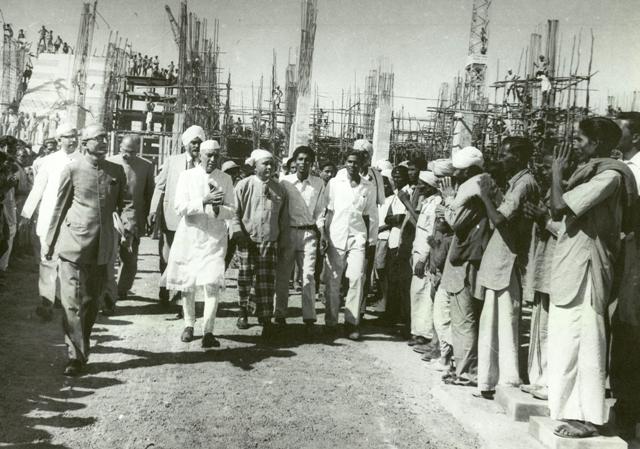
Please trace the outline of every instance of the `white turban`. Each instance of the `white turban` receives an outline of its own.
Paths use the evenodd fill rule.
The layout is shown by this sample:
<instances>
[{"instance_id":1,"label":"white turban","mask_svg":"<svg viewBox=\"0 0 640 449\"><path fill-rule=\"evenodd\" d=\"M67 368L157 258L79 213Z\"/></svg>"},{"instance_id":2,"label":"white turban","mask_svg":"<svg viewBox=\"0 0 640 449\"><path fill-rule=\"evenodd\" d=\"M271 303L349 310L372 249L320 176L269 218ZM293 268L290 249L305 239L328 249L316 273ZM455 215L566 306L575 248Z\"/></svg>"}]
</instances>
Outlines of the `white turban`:
<instances>
[{"instance_id":1,"label":"white turban","mask_svg":"<svg viewBox=\"0 0 640 449\"><path fill-rule=\"evenodd\" d=\"M195 139L198 138L202 141L205 141L205 135L204 131L201 127L196 125L192 125L183 132L181 139L182 145L186 147L187 145Z\"/></svg>"},{"instance_id":2,"label":"white turban","mask_svg":"<svg viewBox=\"0 0 640 449\"><path fill-rule=\"evenodd\" d=\"M387 160L378 160L375 165L375 168L381 172L385 170L392 170L393 166L391 162Z\"/></svg>"},{"instance_id":3,"label":"white turban","mask_svg":"<svg viewBox=\"0 0 640 449\"><path fill-rule=\"evenodd\" d=\"M431 170L432 170L435 176L442 177L447 177L452 176L454 171L454 167L451 159L438 159L432 162L432 166Z\"/></svg>"},{"instance_id":4,"label":"white turban","mask_svg":"<svg viewBox=\"0 0 640 449\"><path fill-rule=\"evenodd\" d=\"M250 156L245 162L249 165L255 166L256 163L260 160L273 157L272 153L266 150L262 149L255 149L257 150L253 150Z\"/></svg>"},{"instance_id":5,"label":"white turban","mask_svg":"<svg viewBox=\"0 0 640 449\"><path fill-rule=\"evenodd\" d=\"M374 153L373 152L373 147L371 143L368 140L364 139L359 139L355 141L354 140L353 147L351 147L355 150L362 151L366 151L370 154Z\"/></svg>"},{"instance_id":6,"label":"white turban","mask_svg":"<svg viewBox=\"0 0 640 449\"><path fill-rule=\"evenodd\" d=\"M66 122L59 125L56 131L56 138L65 137L77 136L77 129L69 123Z\"/></svg>"},{"instance_id":7,"label":"white turban","mask_svg":"<svg viewBox=\"0 0 640 449\"><path fill-rule=\"evenodd\" d=\"M107 133L102 125L97 123L87 125L83 130L81 140L85 141L101 136L106 136Z\"/></svg>"},{"instance_id":8,"label":"white turban","mask_svg":"<svg viewBox=\"0 0 640 449\"><path fill-rule=\"evenodd\" d=\"M454 168L459 169L465 169L474 166L483 167L484 161L483 155L481 151L474 147L469 146L456 151L452 156L452 163Z\"/></svg>"},{"instance_id":9,"label":"white turban","mask_svg":"<svg viewBox=\"0 0 640 449\"><path fill-rule=\"evenodd\" d=\"M381 170L381 176L388 178L390 181L391 179L392 173L392 169L385 169Z\"/></svg>"},{"instance_id":10,"label":"white turban","mask_svg":"<svg viewBox=\"0 0 640 449\"><path fill-rule=\"evenodd\" d=\"M220 149L220 145L217 141L213 140L207 140L203 142L202 142L200 146L200 150L202 151L207 150L216 150Z\"/></svg>"},{"instance_id":11,"label":"white turban","mask_svg":"<svg viewBox=\"0 0 640 449\"><path fill-rule=\"evenodd\" d=\"M226 172L234 168L239 168L239 167L234 161L230 160L223 163L221 169L222 172Z\"/></svg>"},{"instance_id":12,"label":"white turban","mask_svg":"<svg viewBox=\"0 0 640 449\"><path fill-rule=\"evenodd\" d=\"M406 160L401 162L397 165L402 166L408 168L409 164L409 160Z\"/></svg>"},{"instance_id":13,"label":"white turban","mask_svg":"<svg viewBox=\"0 0 640 449\"><path fill-rule=\"evenodd\" d=\"M438 183L438 179L437 177L433 172L429 171L421 171L419 174L419 179L423 182L435 188L439 187Z\"/></svg>"}]
</instances>

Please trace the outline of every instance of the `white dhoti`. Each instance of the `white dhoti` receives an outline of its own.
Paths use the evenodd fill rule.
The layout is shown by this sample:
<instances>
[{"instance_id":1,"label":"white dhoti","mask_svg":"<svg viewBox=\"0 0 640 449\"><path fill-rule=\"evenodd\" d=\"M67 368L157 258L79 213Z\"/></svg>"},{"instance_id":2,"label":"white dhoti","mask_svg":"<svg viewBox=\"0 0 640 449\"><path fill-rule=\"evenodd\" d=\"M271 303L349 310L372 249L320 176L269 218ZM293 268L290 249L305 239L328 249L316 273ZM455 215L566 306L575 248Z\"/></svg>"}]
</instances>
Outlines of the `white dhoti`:
<instances>
[{"instance_id":1,"label":"white dhoti","mask_svg":"<svg viewBox=\"0 0 640 449\"><path fill-rule=\"evenodd\" d=\"M519 281L514 268L508 287L499 291L486 289L479 325L478 356L478 390L483 391L493 391L498 384L520 385L521 381L519 374L518 355L518 326L520 311L521 290Z\"/></svg>"},{"instance_id":2,"label":"white dhoti","mask_svg":"<svg viewBox=\"0 0 640 449\"><path fill-rule=\"evenodd\" d=\"M419 277L414 275L412 277L410 290L411 312L411 334L415 336L421 336L427 339L432 339L434 327L433 312L433 302L431 298L431 291L432 285L427 276Z\"/></svg>"},{"instance_id":3,"label":"white dhoti","mask_svg":"<svg viewBox=\"0 0 640 449\"><path fill-rule=\"evenodd\" d=\"M565 306L556 306L550 303L548 327L548 392L550 415L553 419L570 419L587 421L597 425L604 424L607 416L605 404L606 353L605 317L596 313L592 306L592 283L591 276L588 271L574 300Z\"/></svg>"},{"instance_id":4,"label":"white dhoti","mask_svg":"<svg viewBox=\"0 0 640 449\"><path fill-rule=\"evenodd\" d=\"M531 319L530 337L528 367L529 384L534 385L547 387L547 374L548 360L547 355L548 333L549 303L549 295L538 291L534 292L534 304Z\"/></svg>"}]
</instances>

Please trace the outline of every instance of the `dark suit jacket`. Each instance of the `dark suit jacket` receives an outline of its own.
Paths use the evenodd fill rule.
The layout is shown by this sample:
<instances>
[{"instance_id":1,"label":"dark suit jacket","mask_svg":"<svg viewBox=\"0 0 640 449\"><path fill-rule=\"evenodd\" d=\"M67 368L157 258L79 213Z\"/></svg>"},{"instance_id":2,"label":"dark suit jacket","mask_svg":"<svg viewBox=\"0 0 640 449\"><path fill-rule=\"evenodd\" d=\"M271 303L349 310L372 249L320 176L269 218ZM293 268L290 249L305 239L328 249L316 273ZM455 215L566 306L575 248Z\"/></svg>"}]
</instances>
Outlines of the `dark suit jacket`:
<instances>
[{"instance_id":1,"label":"dark suit jacket","mask_svg":"<svg viewBox=\"0 0 640 449\"><path fill-rule=\"evenodd\" d=\"M154 179L153 166L150 162L143 158L137 157L132 160L126 161L125 161L120 154L108 158L108 161L122 166L124 170L127 182L127 189L125 197L125 203L122 220L126 224L133 220L135 223L131 223L132 227L135 224L136 236L140 236L145 234L146 226L146 222L154 189Z\"/></svg>"},{"instance_id":2,"label":"dark suit jacket","mask_svg":"<svg viewBox=\"0 0 640 449\"><path fill-rule=\"evenodd\" d=\"M126 179L122 166L106 161L100 161L95 167L87 157L83 156L66 166L62 171L56 203L47 235L47 241L50 255L55 247L61 259L77 263L96 265L104 265L113 260L115 245L119 237L114 228L113 212L121 213L126 192Z\"/></svg>"}]
</instances>

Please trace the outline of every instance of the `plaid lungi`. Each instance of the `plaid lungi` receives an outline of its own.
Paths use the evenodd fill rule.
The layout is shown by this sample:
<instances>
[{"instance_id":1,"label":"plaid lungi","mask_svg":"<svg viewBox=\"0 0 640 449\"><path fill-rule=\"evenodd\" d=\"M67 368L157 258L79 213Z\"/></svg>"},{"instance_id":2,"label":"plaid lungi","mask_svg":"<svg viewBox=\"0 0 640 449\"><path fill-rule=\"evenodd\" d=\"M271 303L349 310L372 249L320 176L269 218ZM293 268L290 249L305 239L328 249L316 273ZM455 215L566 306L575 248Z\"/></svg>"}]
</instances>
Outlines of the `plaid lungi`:
<instances>
[{"instance_id":1,"label":"plaid lungi","mask_svg":"<svg viewBox=\"0 0 640 449\"><path fill-rule=\"evenodd\" d=\"M248 246L242 245L237 247L236 252L239 257L238 288L240 306L247 307L251 313L261 318L270 318L273 314L277 257L277 242L251 242Z\"/></svg>"}]
</instances>

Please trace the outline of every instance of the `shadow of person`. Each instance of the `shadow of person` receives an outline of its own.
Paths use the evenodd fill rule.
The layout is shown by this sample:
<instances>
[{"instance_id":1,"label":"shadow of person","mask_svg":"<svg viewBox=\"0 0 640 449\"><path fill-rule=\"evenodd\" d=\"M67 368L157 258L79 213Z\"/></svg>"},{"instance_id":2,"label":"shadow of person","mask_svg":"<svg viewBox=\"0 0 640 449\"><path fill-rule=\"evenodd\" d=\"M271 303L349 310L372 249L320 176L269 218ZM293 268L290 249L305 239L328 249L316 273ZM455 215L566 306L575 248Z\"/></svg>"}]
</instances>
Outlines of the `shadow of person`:
<instances>
[{"instance_id":1,"label":"shadow of person","mask_svg":"<svg viewBox=\"0 0 640 449\"><path fill-rule=\"evenodd\" d=\"M225 348L206 351L162 352L155 352L136 349L136 350L120 347L106 346L96 347L94 352L103 354L114 353L129 355L135 358L120 362L100 362L87 364L87 373L92 374L158 366L170 364L185 365L213 362L228 362L244 371L252 370L255 364L269 358L287 358L296 355L294 351L280 349L268 346L254 345L256 346Z\"/></svg>"}]
</instances>

